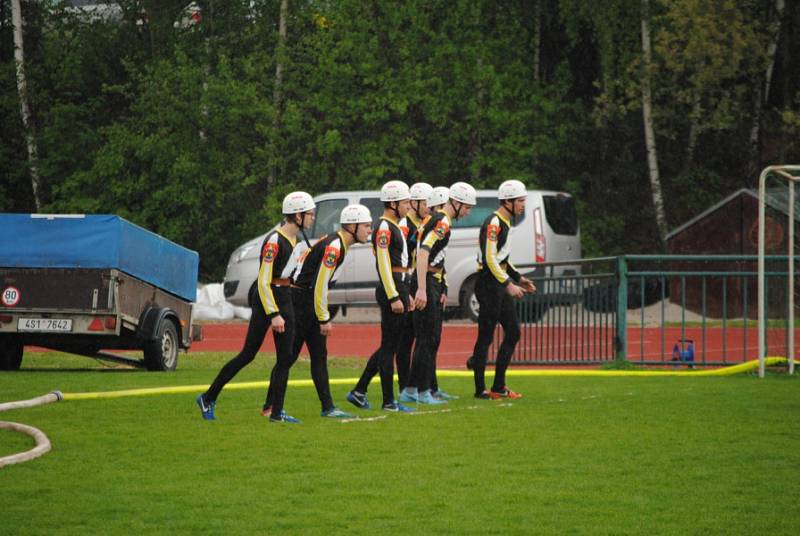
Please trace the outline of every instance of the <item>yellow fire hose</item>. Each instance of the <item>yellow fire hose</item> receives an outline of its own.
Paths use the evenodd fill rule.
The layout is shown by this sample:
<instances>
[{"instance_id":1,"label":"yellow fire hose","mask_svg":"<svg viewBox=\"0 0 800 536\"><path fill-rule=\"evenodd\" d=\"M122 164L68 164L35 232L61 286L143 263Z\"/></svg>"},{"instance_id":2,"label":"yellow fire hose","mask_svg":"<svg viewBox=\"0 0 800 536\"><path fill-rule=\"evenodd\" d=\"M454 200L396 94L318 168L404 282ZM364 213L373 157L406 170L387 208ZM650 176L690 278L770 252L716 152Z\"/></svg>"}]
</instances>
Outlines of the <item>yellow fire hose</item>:
<instances>
[{"instance_id":1,"label":"yellow fire hose","mask_svg":"<svg viewBox=\"0 0 800 536\"><path fill-rule=\"evenodd\" d=\"M633 370L521 369L512 369L506 373L510 376L528 377L539 376L582 377L701 377L734 375L753 370L758 367L758 361L755 360L724 368L697 371L683 370ZM80 400L145 396L162 394L197 393L206 390L207 385L193 385L77 393L63 393L56 391L33 399L0 404L0 412L9 410L42 405L62 400ZM28 451L0 458L0 468L6 465L23 462L41 456L51 449L50 442L44 433L37 429L23 424L0 421L0 429L10 429L30 435L36 440L36 447ZM268 381L229 383L225 390L264 389L269 385ZM472 377L473 373L469 371L440 370L436 373L442 377ZM769 357L764 361L768 367L787 362L785 357ZM330 379L332 385L351 384L357 379L351 378ZM292 380L288 383L293 386L313 386L313 381L307 380Z\"/></svg>"}]
</instances>

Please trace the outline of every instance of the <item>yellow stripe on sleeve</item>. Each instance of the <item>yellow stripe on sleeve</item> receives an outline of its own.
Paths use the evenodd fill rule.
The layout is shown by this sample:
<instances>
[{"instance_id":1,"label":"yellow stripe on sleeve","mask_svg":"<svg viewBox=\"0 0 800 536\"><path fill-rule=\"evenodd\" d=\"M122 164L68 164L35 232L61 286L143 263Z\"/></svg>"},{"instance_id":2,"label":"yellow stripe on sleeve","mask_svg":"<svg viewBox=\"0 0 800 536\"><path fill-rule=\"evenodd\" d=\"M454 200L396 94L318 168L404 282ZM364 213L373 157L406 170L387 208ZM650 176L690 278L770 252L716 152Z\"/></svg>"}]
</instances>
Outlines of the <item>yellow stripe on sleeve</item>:
<instances>
[{"instance_id":1,"label":"yellow stripe on sleeve","mask_svg":"<svg viewBox=\"0 0 800 536\"><path fill-rule=\"evenodd\" d=\"M388 300L392 300L399 295L394 282L392 271L391 258L389 250L391 245L391 232L386 222L381 222L381 227L378 232L377 236L379 243L381 239L380 233L388 233L387 241L385 247L381 247L381 243L377 244L375 249L379 275L382 284Z\"/></svg>"},{"instance_id":2,"label":"yellow stripe on sleeve","mask_svg":"<svg viewBox=\"0 0 800 536\"><path fill-rule=\"evenodd\" d=\"M273 278L274 259L279 254L279 247L277 243L277 235L274 235L265 246L267 250L262 256L262 261L259 270L257 286L261 303L264 311L268 315L279 313L279 309L271 287L271 282Z\"/></svg>"},{"instance_id":3,"label":"yellow stripe on sleeve","mask_svg":"<svg viewBox=\"0 0 800 536\"><path fill-rule=\"evenodd\" d=\"M325 247L320 263L316 279L314 285L314 301L315 313L320 323L324 323L330 320L330 314L328 308L328 293L329 283L336 269L338 259L342 252L337 246L342 243L338 240L333 240L329 245ZM329 248L338 252L335 258L327 259Z\"/></svg>"},{"instance_id":4,"label":"yellow stripe on sleeve","mask_svg":"<svg viewBox=\"0 0 800 536\"><path fill-rule=\"evenodd\" d=\"M492 274L501 284L505 284L509 277L500 265L497 259L497 241L500 231L500 223L497 218L493 218L487 228L487 234L485 242L485 254L486 263ZM494 232L494 240L489 239Z\"/></svg>"}]
</instances>

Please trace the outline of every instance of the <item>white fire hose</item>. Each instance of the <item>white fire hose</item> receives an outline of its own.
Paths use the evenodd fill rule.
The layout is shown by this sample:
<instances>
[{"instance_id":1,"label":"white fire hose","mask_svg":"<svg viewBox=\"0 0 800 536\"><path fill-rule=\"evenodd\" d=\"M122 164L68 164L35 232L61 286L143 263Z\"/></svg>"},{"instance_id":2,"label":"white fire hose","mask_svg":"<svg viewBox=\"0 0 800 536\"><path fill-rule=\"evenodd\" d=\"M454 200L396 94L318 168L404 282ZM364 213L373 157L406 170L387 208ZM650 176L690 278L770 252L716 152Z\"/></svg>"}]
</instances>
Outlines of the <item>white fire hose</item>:
<instances>
[{"instance_id":1,"label":"white fire hose","mask_svg":"<svg viewBox=\"0 0 800 536\"><path fill-rule=\"evenodd\" d=\"M0 468L8 465L25 462L34 459L43 455L51 450L51 443L45 434L40 430L34 427L14 422L0 421L0 429L7 429L23 433L32 437L36 441L36 446L30 450L10 455L4 457L0 457ZM0 404L0 412L17 409L33 407L63 400L63 394L59 391L54 391L46 395L27 400L4 403Z\"/></svg>"}]
</instances>

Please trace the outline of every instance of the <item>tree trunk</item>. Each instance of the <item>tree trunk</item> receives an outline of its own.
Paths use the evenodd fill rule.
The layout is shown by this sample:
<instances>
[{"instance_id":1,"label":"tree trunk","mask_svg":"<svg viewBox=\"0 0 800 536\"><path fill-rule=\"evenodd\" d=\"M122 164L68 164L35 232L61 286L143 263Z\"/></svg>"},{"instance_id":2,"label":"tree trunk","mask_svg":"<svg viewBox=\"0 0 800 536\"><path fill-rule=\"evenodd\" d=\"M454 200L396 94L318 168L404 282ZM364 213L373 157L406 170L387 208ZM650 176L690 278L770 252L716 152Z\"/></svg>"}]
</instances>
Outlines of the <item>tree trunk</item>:
<instances>
[{"instance_id":1,"label":"tree trunk","mask_svg":"<svg viewBox=\"0 0 800 536\"><path fill-rule=\"evenodd\" d=\"M12 17L17 86L23 126L25 133L34 203L37 212L41 210L40 185L40 179L38 173L38 151L34 134L27 94L27 85L24 66L23 25L20 0L12 0Z\"/></svg>"},{"instance_id":2,"label":"tree trunk","mask_svg":"<svg viewBox=\"0 0 800 536\"><path fill-rule=\"evenodd\" d=\"M276 49L276 62L275 81L273 91L273 104L275 116L274 123L274 135L276 135L279 127L280 110L283 96L282 89L284 66L283 62L286 43L287 29L288 5L288 0L281 0L278 30L278 41ZM275 181L275 167L273 163L270 169L269 177L267 178L268 188L271 188Z\"/></svg>"},{"instance_id":3,"label":"tree trunk","mask_svg":"<svg viewBox=\"0 0 800 536\"><path fill-rule=\"evenodd\" d=\"M484 85L481 79L481 75L484 63L482 57L478 57L476 64L477 68L476 71L478 75L475 87L477 91L476 98L478 104L477 109L479 110L477 118L468 143L469 160L471 165L478 159L481 153L482 139L481 140L482 125L482 115L481 111L485 109L485 96ZM471 180L476 181L481 178L481 167L476 165L471 174Z\"/></svg>"},{"instance_id":4,"label":"tree trunk","mask_svg":"<svg viewBox=\"0 0 800 536\"><path fill-rule=\"evenodd\" d=\"M756 89L754 98L753 121L750 132L749 141L749 158L747 172L748 179L755 178L759 171L760 123L764 104L768 101L775 58L784 12L785 0L775 0L775 18L770 25L770 41L767 51L767 66L764 78L763 85L759 84Z\"/></svg>"},{"instance_id":5,"label":"tree trunk","mask_svg":"<svg viewBox=\"0 0 800 536\"><path fill-rule=\"evenodd\" d=\"M650 83L651 45L649 30L649 0L642 0L641 29L643 59L642 82L642 102L643 118L651 189L657 225L662 243L666 241L667 225L663 201L663 196L659 174L657 150L653 125L651 89Z\"/></svg>"},{"instance_id":6,"label":"tree trunk","mask_svg":"<svg viewBox=\"0 0 800 536\"><path fill-rule=\"evenodd\" d=\"M701 111L701 102L699 92L695 89L692 96L692 112L690 118L690 129L687 143L686 160L684 166L684 171L688 171L693 165L698 136L699 126L699 118Z\"/></svg>"},{"instance_id":7,"label":"tree trunk","mask_svg":"<svg viewBox=\"0 0 800 536\"><path fill-rule=\"evenodd\" d=\"M541 0L537 0L534 6L533 39L533 49L534 54L533 61L533 78L535 83L538 84L541 79L540 71L541 55L541 21L542 17Z\"/></svg>"},{"instance_id":8,"label":"tree trunk","mask_svg":"<svg viewBox=\"0 0 800 536\"><path fill-rule=\"evenodd\" d=\"M208 14L203 13L203 17L208 19L209 29L204 40L205 54L204 77L202 85L202 95L203 103L201 107L202 123L199 132L199 136L201 143L205 144L207 141L207 129L209 114L209 109L205 100L208 92L208 80L211 74L211 42L214 38L214 7L213 0L208 1Z\"/></svg>"}]
</instances>

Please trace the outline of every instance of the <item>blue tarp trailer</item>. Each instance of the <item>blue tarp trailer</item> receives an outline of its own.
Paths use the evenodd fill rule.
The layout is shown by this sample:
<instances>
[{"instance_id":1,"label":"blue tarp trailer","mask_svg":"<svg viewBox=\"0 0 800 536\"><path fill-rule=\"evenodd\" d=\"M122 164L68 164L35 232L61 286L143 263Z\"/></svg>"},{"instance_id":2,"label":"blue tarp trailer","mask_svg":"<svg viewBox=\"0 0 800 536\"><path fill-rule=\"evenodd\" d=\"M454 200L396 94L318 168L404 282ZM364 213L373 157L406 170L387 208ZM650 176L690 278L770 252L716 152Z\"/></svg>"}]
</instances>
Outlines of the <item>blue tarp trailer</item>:
<instances>
[{"instance_id":1,"label":"blue tarp trailer","mask_svg":"<svg viewBox=\"0 0 800 536\"><path fill-rule=\"evenodd\" d=\"M198 254L114 215L76 215L0 214L0 370L19 368L24 346L33 345L129 363L142 364L152 370L172 370L176 367L178 348L187 348L198 334L191 326L192 303L195 299L199 261ZM141 362L106 353L105 349L143 349L145 359Z\"/></svg>"},{"instance_id":2,"label":"blue tarp trailer","mask_svg":"<svg viewBox=\"0 0 800 536\"><path fill-rule=\"evenodd\" d=\"M117 269L189 301L195 301L199 262L198 254L115 215L55 215L33 214L0 214L0 267L53 268L98 268Z\"/></svg>"}]
</instances>

